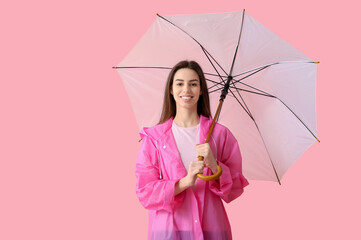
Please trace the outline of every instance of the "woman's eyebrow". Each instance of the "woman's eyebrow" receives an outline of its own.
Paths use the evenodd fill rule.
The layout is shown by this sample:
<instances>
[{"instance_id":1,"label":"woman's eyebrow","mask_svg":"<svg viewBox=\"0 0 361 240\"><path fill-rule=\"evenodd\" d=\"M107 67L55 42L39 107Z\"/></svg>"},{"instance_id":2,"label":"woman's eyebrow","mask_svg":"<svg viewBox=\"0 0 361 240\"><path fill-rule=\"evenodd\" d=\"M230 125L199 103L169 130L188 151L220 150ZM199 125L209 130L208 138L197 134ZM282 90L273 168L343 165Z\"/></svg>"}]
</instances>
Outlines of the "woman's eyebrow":
<instances>
[{"instance_id":1,"label":"woman's eyebrow","mask_svg":"<svg viewBox=\"0 0 361 240\"><path fill-rule=\"evenodd\" d=\"M200 81L197 79L191 79L193 80L189 80L189 82ZM182 79L175 79L175 81L185 81Z\"/></svg>"}]
</instances>

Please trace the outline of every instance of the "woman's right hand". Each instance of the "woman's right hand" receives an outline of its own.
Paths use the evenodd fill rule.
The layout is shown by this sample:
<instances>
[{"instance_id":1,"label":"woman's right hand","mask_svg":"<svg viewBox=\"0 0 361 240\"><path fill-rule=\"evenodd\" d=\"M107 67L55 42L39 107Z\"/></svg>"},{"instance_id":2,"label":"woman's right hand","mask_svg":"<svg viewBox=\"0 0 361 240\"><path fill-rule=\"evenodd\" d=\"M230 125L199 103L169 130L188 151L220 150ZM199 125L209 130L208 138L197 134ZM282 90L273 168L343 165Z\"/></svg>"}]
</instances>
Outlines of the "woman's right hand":
<instances>
[{"instance_id":1,"label":"woman's right hand","mask_svg":"<svg viewBox=\"0 0 361 240\"><path fill-rule=\"evenodd\" d=\"M197 174L199 173L203 173L203 169L205 166L204 162L202 161L193 161L189 164L188 171L188 172L186 176L178 181L175 185L175 189L174 194L175 196L182 192L188 188L193 186L195 183L197 178Z\"/></svg>"},{"instance_id":2,"label":"woman's right hand","mask_svg":"<svg viewBox=\"0 0 361 240\"><path fill-rule=\"evenodd\" d=\"M202 174L205 166L204 161L191 161L188 168L188 173L186 177L189 179L190 185L191 186L193 186L195 183L197 178L197 174L201 173Z\"/></svg>"}]
</instances>

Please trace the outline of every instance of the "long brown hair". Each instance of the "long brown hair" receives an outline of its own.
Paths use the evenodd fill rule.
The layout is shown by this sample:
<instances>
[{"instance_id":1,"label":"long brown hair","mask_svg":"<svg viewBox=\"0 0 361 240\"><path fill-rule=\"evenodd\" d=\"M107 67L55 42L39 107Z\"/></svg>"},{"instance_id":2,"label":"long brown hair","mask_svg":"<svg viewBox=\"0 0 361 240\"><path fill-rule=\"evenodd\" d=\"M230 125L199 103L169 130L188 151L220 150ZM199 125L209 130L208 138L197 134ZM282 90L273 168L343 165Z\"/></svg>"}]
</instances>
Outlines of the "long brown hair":
<instances>
[{"instance_id":1,"label":"long brown hair","mask_svg":"<svg viewBox=\"0 0 361 240\"><path fill-rule=\"evenodd\" d=\"M206 117L211 117L211 112L210 107L208 90L207 85L203 71L198 63L194 61L189 61L185 60L176 64L169 73L167 83L165 88L163 106L162 112L160 120L158 124L163 123L172 117L175 117L176 113L176 104L171 92L172 87L175 74L179 69L187 68L194 70L198 74L200 82L200 86L202 94L200 96L197 103L197 111L198 115L202 115Z\"/></svg>"}]
</instances>

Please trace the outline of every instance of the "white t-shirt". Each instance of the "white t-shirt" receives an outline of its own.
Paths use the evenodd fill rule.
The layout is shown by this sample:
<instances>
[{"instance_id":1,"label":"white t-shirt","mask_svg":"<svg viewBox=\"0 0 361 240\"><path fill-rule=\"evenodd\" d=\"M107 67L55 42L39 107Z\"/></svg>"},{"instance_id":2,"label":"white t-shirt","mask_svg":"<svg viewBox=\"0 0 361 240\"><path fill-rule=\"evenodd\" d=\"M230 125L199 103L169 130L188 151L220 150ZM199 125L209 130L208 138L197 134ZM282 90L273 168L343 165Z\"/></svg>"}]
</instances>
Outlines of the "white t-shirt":
<instances>
[{"instance_id":1,"label":"white t-shirt","mask_svg":"<svg viewBox=\"0 0 361 240\"><path fill-rule=\"evenodd\" d=\"M172 130L178 150L184 166L187 172L188 172L188 168L191 161L197 161L198 159L196 153L196 146L199 142L199 138L200 124L197 125L193 127L182 127L178 126L173 120L172 126Z\"/></svg>"}]
</instances>

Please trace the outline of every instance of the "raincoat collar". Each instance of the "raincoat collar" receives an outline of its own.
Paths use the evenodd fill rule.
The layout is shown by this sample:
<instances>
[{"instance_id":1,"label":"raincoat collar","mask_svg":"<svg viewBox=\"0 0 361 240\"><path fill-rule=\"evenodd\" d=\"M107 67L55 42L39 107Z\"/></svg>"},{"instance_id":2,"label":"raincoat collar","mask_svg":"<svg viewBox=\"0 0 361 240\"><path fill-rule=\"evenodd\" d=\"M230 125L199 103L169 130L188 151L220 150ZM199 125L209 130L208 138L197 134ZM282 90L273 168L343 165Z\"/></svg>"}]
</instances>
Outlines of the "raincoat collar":
<instances>
[{"instance_id":1,"label":"raincoat collar","mask_svg":"<svg viewBox=\"0 0 361 240\"><path fill-rule=\"evenodd\" d=\"M163 123L155 126L153 127L145 127L141 130L140 135L143 139L144 136L149 136L155 140L159 139L170 130L174 119L174 117L172 117ZM200 136L207 136L209 128L210 128L212 122L212 118L210 117L208 118L202 115L200 115Z\"/></svg>"}]
</instances>

